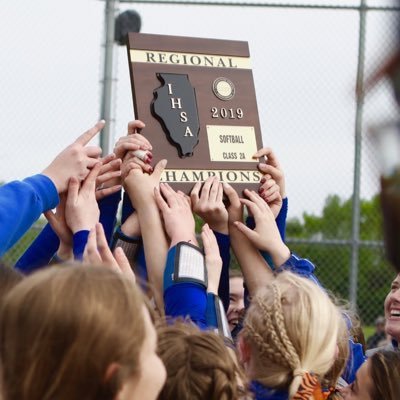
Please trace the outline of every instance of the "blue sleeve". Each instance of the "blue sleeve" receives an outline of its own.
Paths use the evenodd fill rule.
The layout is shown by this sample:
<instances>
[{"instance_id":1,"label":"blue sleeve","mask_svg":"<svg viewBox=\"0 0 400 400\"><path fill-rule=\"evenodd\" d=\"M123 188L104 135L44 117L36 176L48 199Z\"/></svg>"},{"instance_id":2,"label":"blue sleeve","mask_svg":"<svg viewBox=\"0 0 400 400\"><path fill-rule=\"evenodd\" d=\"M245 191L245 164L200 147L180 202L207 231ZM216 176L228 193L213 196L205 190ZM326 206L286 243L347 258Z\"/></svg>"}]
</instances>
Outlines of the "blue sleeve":
<instances>
[{"instance_id":1,"label":"blue sleeve","mask_svg":"<svg viewBox=\"0 0 400 400\"><path fill-rule=\"evenodd\" d=\"M39 174L20 181L14 181L0 187L0 256L2 255L17 242L39 217L42 213L56 207L59 201L57 190L53 182L46 176Z\"/></svg>"},{"instance_id":2,"label":"blue sleeve","mask_svg":"<svg viewBox=\"0 0 400 400\"><path fill-rule=\"evenodd\" d=\"M49 224L47 224L16 263L15 268L25 274L29 274L42 267L48 265L53 256L59 248L59 239L58 237Z\"/></svg>"},{"instance_id":3,"label":"blue sleeve","mask_svg":"<svg viewBox=\"0 0 400 400\"><path fill-rule=\"evenodd\" d=\"M282 241L285 241L286 226L286 222L288 209L288 199L287 197L283 199L282 206L278 215L275 220L281 237ZM275 269L271 256L265 251L259 251L265 260L272 269ZM246 225L251 229L255 229L255 222L254 217L250 216L246 218Z\"/></svg>"},{"instance_id":4,"label":"blue sleeve","mask_svg":"<svg viewBox=\"0 0 400 400\"><path fill-rule=\"evenodd\" d=\"M198 284L192 283L177 283L167 289L164 293L165 315L175 318L180 317L188 317L202 330L207 329L206 315L207 305L207 297L206 290Z\"/></svg>"},{"instance_id":5,"label":"blue sleeve","mask_svg":"<svg viewBox=\"0 0 400 400\"><path fill-rule=\"evenodd\" d=\"M189 282L184 282L174 283L172 276L174 269L176 246L174 246L168 251L166 266L164 273L164 299L165 313L166 315L174 318L179 317L188 317L201 329L206 329L207 327L206 319L207 301L207 297L206 288L200 284Z\"/></svg>"},{"instance_id":6,"label":"blue sleeve","mask_svg":"<svg viewBox=\"0 0 400 400\"><path fill-rule=\"evenodd\" d=\"M105 233L106 238L108 243L110 243L116 222L116 215L118 210L118 206L121 199L121 191L107 196L99 201L98 204L100 213L99 222L102 223Z\"/></svg>"},{"instance_id":7,"label":"blue sleeve","mask_svg":"<svg viewBox=\"0 0 400 400\"><path fill-rule=\"evenodd\" d=\"M283 199L281 210L276 218L276 223L282 239L282 241L285 241L286 227L286 222L288 210L288 199L287 197Z\"/></svg>"},{"instance_id":8,"label":"blue sleeve","mask_svg":"<svg viewBox=\"0 0 400 400\"><path fill-rule=\"evenodd\" d=\"M73 236L73 252L75 260L77 260L82 261L83 257L84 250L88 239L89 234L89 230L83 230L76 232Z\"/></svg>"},{"instance_id":9,"label":"blue sleeve","mask_svg":"<svg viewBox=\"0 0 400 400\"><path fill-rule=\"evenodd\" d=\"M342 377L349 385L355 380L357 372L361 365L365 362L366 358L364 354L362 346L360 343L356 343L351 339L349 339L349 358L345 370L342 375Z\"/></svg>"},{"instance_id":10,"label":"blue sleeve","mask_svg":"<svg viewBox=\"0 0 400 400\"><path fill-rule=\"evenodd\" d=\"M218 318L216 313L215 304L215 295L211 293L207 293L207 301L206 314L206 318L207 326L210 328L218 328Z\"/></svg>"},{"instance_id":11,"label":"blue sleeve","mask_svg":"<svg viewBox=\"0 0 400 400\"><path fill-rule=\"evenodd\" d=\"M230 297L229 275L230 257L230 236L214 231L217 241L219 248L221 258L223 263L220 278L218 291L218 295L222 302L226 313L229 307Z\"/></svg>"}]
</instances>

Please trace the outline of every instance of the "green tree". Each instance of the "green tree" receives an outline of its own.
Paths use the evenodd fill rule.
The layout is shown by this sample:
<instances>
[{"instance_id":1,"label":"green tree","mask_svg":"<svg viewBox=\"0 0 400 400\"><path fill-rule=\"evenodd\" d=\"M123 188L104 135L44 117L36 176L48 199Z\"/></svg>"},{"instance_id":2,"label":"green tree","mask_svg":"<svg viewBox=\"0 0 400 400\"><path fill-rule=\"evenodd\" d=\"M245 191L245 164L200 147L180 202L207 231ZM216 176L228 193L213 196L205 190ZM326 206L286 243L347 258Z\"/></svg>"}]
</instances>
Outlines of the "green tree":
<instances>
[{"instance_id":1,"label":"green tree","mask_svg":"<svg viewBox=\"0 0 400 400\"><path fill-rule=\"evenodd\" d=\"M286 236L292 250L302 257L310 259L317 267L316 274L325 287L341 298L348 299L349 293L349 281L351 262L351 247L352 199L343 200L337 195L327 196L321 215L304 213L302 220L296 218L288 220ZM383 314L383 303L394 275L394 271L386 261L384 255L384 249L380 246L369 246L361 244L359 249L358 298L358 311L364 323L371 324L378 315ZM378 195L371 199L361 201L360 237L361 241L382 241L382 220ZM342 240L343 244L324 244L323 240ZM296 243L296 239L306 239L316 241L313 243Z\"/></svg>"}]
</instances>

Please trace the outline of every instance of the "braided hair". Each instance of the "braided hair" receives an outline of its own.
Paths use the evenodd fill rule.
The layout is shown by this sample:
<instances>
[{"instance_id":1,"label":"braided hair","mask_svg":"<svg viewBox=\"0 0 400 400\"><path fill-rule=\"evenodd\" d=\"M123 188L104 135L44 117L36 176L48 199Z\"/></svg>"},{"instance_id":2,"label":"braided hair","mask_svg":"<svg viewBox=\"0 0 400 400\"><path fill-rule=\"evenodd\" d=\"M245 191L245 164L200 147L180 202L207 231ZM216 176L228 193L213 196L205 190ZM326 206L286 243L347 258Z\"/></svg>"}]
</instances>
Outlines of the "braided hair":
<instances>
[{"instance_id":1,"label":"braided hair","mask_svg":"<svg viewBox=\"0 0 400 400\"><path fill-rule=\"evenodd\" d=\"M289 390L289 397L293 398L302 383L305 374L311 373L319 379L326 374L333 363L341 318L338 310L325 292L313 282L288 272L284 272L277 275L274 281L256 293L252 301L245 320L242 335L245 342L251 346L252 378L271 388Z\"/></svg>"}]
</instances>

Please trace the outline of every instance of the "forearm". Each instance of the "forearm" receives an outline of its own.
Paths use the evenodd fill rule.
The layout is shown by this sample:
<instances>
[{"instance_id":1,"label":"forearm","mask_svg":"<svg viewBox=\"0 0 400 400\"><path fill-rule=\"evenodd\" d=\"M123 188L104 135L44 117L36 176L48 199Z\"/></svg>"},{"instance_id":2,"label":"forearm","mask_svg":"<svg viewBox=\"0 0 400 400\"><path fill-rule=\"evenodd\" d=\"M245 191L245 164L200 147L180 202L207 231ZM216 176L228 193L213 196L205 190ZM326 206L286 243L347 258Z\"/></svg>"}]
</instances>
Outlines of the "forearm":
<instances>
[{"instance_id":1,"label":"forearm","mask_svg":"<svg viewBox=\"0 0 400 400\"><path fill-rule=\"evenodd\" d=\"M163 302L162 298L163 288L163 277L165 262L168 250L168 244L162 223L158 208L153 198L149 198L141 204L137 204L137 209L144 249L148 277L150 282L154 288L154 296L158 307L160 311L163 310Z\"/></svg>"},{"instance_id":2,"label":"forearm","mask_svg":"<svg viewBox=\"0 0 400 400\"><path fill-rule=\"evenodd\" d=\"M230 225L231 246L242 270L245 282L251 296L261 287L262 287L273 279L273 272L260 253L244 235L234 226Z\"/></svg>"}]
</instances>

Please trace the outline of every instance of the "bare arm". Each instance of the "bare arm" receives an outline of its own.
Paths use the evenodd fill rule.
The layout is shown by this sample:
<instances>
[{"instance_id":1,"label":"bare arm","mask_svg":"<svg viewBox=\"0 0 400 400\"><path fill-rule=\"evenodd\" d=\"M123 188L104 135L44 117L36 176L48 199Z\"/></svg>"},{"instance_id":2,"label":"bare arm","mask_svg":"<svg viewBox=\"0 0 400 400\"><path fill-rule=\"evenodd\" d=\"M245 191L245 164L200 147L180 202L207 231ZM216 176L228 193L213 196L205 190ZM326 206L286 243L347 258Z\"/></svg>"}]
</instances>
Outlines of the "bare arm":
<instances>
[{"instance_id":1,"label":"bare arm","mask_svg":"<svg viewBox=\"0 0 400 400\"><path fill-rule=\"evenodd\" d=\"M125 188L137 211L142 237L144 248L149 281L152 286L154 299L161 314L164 310L163 301L163 276L168 247L168 242L163 227L162 222L154 196L154 188L158 187L161 174L166 165L166 160L161 160L156 166L153 173L151 175L144 173L142 169L135 164L127 163L125 171L129 171L124 181Z\"/></svg>"},{"instance_id":2,"label":"bare arm","mask_svg":"<svg viewBox=\"0 0 400 400\"><path fill-rule=\"evenodd\" d=\"M268 265L256 247L251 242L234 224L238 221L242 222L243 216L243 208L238 195L234 189L229 184L224 184L224 191L228 198L230 203L228 207L229 221L229 233L231 237L231 245L237 259L242 270L245 282L249 291L250 295L252 295L261 287L270 281L273 277L273 273Z\"/></svg>"}]
</instances>

